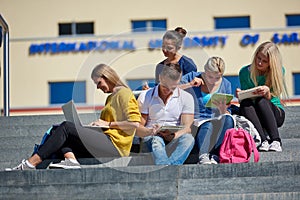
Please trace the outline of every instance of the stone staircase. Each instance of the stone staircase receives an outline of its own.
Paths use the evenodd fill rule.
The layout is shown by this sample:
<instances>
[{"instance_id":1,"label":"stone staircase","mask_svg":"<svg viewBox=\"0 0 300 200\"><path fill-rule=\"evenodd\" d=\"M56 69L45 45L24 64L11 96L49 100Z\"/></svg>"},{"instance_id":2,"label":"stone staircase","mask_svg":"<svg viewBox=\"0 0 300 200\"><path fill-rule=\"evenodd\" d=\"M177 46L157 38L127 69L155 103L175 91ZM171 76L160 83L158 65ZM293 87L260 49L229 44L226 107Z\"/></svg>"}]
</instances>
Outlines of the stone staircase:
<instances>
[{"instance_id":1,"label":"stone staircase","mask_svg":"<svg viewBox=\"0 0 300 200\"><path fill-rule=\"evenodd\" d=\"M283 146L283 152L266 152L260 153L260 163L205 165L192 164L194 160L190 158L189 163L181 166L155 166L150 154L145 153L124 158L106 158L90 159L84 158L78 160L84 168L76 170L58 170L40 169L33 171L4 171L5 168L14 166L32 153L34 144L40 142L42 136L51 124L57 124L64 120L64 115L19 116L7 117L0 117L0 199L44 199L48 198L55 199L229 199L291 199L300 200L300 107L292 106L286 108L286 121L280 130ZM95 114L80 114L82 121L86 123L96 118ZM46 161L38 168L46 168L50 161Z\"/></svg>"}]
</instances>

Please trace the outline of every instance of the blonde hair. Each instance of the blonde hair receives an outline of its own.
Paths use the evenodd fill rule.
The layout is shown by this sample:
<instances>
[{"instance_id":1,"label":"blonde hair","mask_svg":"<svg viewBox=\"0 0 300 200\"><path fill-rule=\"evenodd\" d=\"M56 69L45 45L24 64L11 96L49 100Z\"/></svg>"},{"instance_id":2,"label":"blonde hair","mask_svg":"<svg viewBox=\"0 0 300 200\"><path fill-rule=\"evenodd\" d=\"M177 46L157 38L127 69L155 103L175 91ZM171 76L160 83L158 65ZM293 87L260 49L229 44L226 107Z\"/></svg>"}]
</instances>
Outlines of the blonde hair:
<instances>
[{"instance_id":1,"label":"blonde hair","mask_svg":"<svg viewBox=\"0 0 300 200\"><path fill-rule=\"evenodd\" d=\"M219 57L213 56L215 57L210 57L207 61L204 67L204 70L210 72L214 72L221 73L223 76L225 69L225 63L223 59Z\"/></svg>"},{"instance_id":2,"label":"blonde hair","mask_svg":"<svg viewBox=\"0 0 300 200\"><path fill-rule=\"evenodd\" d=\"M283 68L281 55L278 48L273 42L267 41L258 46L254 54L250 69L250 76L252 80L256 87L258 85L256 76L257 77L259 74L259 70L258 72L255 62L256 64L256 58L258 54L258 53L262 53L265 56L269 58L269 70L267 74L266 72L266 81L265 85L267 85L270 89L272 96L275 96L280 97L280 96L284 91L287 96L287 93L285 87L283 72Z\"/></svg>"},{"instance_id":3,"label":"blonde hair","mask_svg":"<svg viewBox=\"0 0 300 200\"><path fill-rule=\"evenodd\" d=\"M97 78L102 77L106 79L106 81L111 82L114 87L119 86L129 87L127 85L123 83L117 73L112 68L107 65L103 64L97 64L99 65L95 66L91 74L91 78Z\"/></svg>"}]
</instances>

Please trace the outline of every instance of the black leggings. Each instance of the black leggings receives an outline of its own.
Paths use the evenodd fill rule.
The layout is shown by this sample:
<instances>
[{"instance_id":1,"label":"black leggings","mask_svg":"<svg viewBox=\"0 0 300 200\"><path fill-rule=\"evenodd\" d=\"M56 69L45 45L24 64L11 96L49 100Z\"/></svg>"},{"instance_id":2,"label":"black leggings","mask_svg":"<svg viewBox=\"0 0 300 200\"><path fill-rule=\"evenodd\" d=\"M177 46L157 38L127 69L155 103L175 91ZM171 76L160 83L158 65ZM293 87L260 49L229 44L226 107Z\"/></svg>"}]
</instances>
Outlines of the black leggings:
<instances>
[{"instance_id":1,"label":"black leggings","mask_svg":"<svg viewBox=\"0 0 300 200\"><path fill-rule=\"evenodd\" d=\"M261 98L258 98L254 101L250 99L246 99L241 102L240 105L240 115L244 116L250 120L252 122L259 133L261 137L262 142L268 139L264 130L265 129L267 133L268 133L272 143L272 141L277 141L281 142L281 140L279 134L278 127L281 127L285 119L285 114L284 110L281 109L276 106L268 100L264 98L260 97Z\"/></svg>"},{"instance_id":2,"label":"black leggings","mask_svg":"<svg viewBox=\"0 0 300 200\"><path fill-rule=\"evenodd\" d=\"M37 153L43 161L48 158L55 153L61 155L69 152L73 152L76 157L104 157L121 156L111 141L109 137L102 132L88 128L84 128L80 126L75 126L75 123L65 121L56 128L51 131L51 135L47 141L40 147Z\"/></svg>"}]
</instances>

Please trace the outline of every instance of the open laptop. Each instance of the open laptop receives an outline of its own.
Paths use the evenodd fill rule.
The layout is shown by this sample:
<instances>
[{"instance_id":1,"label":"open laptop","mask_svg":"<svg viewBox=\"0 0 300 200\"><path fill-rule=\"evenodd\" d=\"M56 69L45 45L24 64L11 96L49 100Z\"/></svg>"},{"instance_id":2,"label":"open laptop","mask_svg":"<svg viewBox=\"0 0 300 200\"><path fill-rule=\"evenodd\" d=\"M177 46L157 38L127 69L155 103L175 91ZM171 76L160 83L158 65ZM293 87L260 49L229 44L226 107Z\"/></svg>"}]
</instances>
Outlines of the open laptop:
<instances>
[{"instance_id":1,"label":"open laptop","mask_svg":"<svg viewBox=\"0 0 300 200\"><path fill-rule=\"evenodd\" d=\"M84 125L82 124L77 111L73 101L73 99L62 106L62 109L66 120L74 123L75 125L80 126L87 128L95 129L96 130L102 130L104 128L109 128L109 126L98 126Z\"/></svg>"}]
</instances>

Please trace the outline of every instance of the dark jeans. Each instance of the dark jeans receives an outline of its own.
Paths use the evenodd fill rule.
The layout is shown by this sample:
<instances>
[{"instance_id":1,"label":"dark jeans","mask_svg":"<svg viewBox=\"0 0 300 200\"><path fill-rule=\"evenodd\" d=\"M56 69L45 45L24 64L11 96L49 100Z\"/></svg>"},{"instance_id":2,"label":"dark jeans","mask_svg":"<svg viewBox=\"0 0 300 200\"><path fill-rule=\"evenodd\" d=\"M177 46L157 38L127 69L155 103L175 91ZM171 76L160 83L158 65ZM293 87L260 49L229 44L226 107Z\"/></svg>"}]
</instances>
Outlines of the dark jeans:
<instances>
[{"instance_id":1,"label":"dark jeans","mask_svg":"<svg viewBox=\"0 0 300 200\"><path fill-rule=\"evenodd\" d=\"M258 98L254 101L250 99L246 99L241 102L240 105L240 115L244 116L252 122L260 135L262 140L263 141L267 140L267 136L264 130L264 128L269 135L271 140L272 141L277 141L281 142L281 140L279 134L278 127L282 126L285 119L285 114L284 110L281 109L276 106L268 100L264 98L260 97L261 98Z\"/></svg>"},{"instance_id":2,"label":"dark jeans","mask_svg":"<svg viewBox=\"0 0 300 200\"><path fill-rule=\"evenodd\" d=\"M109 137L102 132L88 128L84 128L80 126L76 126L71 122L65 121L56 128L51 131L51 135L47 141L40 147L37 153L41 158L43 160L47 159L54 153L60 154L64 154L69 152L73 152L76 157L101 157L120 156L119 152L112 143Z\"/></svg>"}]
</instances>

